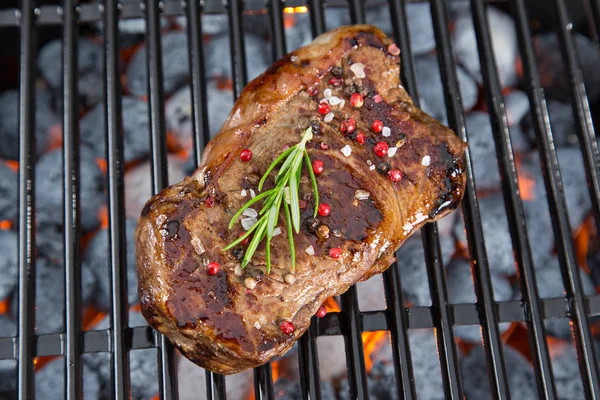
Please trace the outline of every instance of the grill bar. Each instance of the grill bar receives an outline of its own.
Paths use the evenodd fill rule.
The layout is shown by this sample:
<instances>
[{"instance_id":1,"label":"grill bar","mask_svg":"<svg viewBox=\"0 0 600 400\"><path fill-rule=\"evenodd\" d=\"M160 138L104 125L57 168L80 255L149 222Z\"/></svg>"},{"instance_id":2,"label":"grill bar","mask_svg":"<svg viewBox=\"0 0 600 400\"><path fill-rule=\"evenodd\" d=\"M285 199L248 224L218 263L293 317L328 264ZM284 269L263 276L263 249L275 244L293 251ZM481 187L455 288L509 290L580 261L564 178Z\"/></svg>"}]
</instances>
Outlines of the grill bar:
<instances>
[{"instance_id":1,"label":"grill bar","mask_svg":"<svg viewBox=\"0 0 600 400\"><path fill-rule=\"evenodd\" d=\"M229 23L230 42L233 84L233 91L234 99L238 98L242 90L248 81L247 75L243 31L242 15L243 5L240 0L224 0L227 11Z\"/></svg>"},{"instance_id":2,"label":"grill bar","mask_svg":"<svg viewBox=\"0 0 600 400\"><path fill-rule=\"evenodd\" d=\"M121 93L119 70L118 17L118 8L116 0L106 0L105 5L104 23L105 39L104 48L105 76L104 100L105 114L104 126L106 138L107 156L109 233L109 258L111 266L110 278L111 282L111 324L110 337L112 349L110 356L112 365L110 374L112 397L119 400L125 400L129 398L130 385L129 358L125 333L128 324L126 270L126 257L124 223L123 139L122 124Z\"/></svg>"},{"instance_id":3,"label":"grill bar","mask_svg":"<svg viewBox=\"0 0 600 400\"><path fill-rule=\"evenodd\" d=\"M194 157L194 166L197 167L201 161L202 153L206 144L210 139L209 124L207 106L206 81L204 66L204 58L202 38L201 13L201 6L199 2L192 1L187 4L187 39L189 54L189 67L191 74L190 90L191 89L192 118ZM212 400L222 400L226 399L226 387L225 378L221 375L213 373L205 370L206 388L207 399Z\"/></svg>"},{"instance_id":4,"label":"grill bar","mask_svg":"<svg viewBox=\"0 0 600 400\"><path fill-rule=\"evenodd\" d=\"M282 57L287 53L286 48L286 44L284 31L283 10L282 8L283 0L270 0L266 2L269 14L270 26L270 33L272 44L273 61L275 61Z\"/></svg>"},{"instance_id":5,"label":"grill bar","mask_svg":"<svg viewBox=\"0 0 600 400\"><path fill-rule=\"evenodd\" d=\"M313 317L310 325L306 332L301 338L298 345L299 357L299 367L302 378L300 382L303 399L321 400L320 375L318 360L318 354L316 340L318 334L316 327L318 323L317 317Z\"/></svg>"},{"instance_id":6,"label":"grill bar","mask_svg":"<svg viewBox=\"0 0 600 400\"><path fill-rule=\"evenodd\" d=\"M569 18L566 3L560 0L555 0L554 2L558 33L564 59L568 68L571 93L571 102L578 127L579 140L582 150L592 205L593 213L596 222L596 226L600 226L600 156L585 86L578 60L577 48L572 35L572 23Z\"/></svg>"},{"instance_id":7,"label":"grill bar","mask_svg":"<svg viewBox=\"0 0 600 400\"><path fill-rule=\"evenodd\" d=\"M261 400L274 399L274 390L272 378L272 368L270 362L262 366L254 369L254 381L255 383L254 388L255 400Z\"/></svg>"},{"instance_id":8,"label":"grill bar","mask_svg":"<svg viewBox=\"0 0 600 400\"><path fill-rule=\"evenodd\" d=\"M36 276L35 257L35 212L34 184L35 172L35 129L34 106L35 102L34 81L34 70L32 66L35 58L36 42L36 30L34 26L34 12L35 2L31 0L23 0L21 10L21 30L19 63L20 67L19 96L19 225L19 246L18 255L19 273L18 296L18 337L19 341L18 354L18 390L19 400L34 399L34 381L33 360L35 345L34 327L35 323L35 280Z\"/></svg>"},{"instance_id":9,"label":"grill bar","mask_svg":"<svg viewBox=\"0 0 600 400\"><path fill-rule=\"evenodd\" d=\"M147 85L149 112L150 143L152 180L152 189L154 195L168 185L164 106L162 62L162 50L160 36L160 15L158 2L148 0L146 18L146 59L148 75ZM155 341L158 345L157 357L159 380L159 395L161 399L168 400L178 398L175 356L173 346L162 334L155 332Z\"/></svg>"},{"instance_id":10,"label":"grill bar","mask_svg":"<svg viewBox=\"0 0 600 400\"><path fill-rule=\"evenodd\" d=\"M77 99L78 95L77 46L77 33L75 4L74 0L65 0L64 6L65 10L63 28L63 156L64 232L65 293L65 329L66 333L65 350L66 393L64 397L68 400L80 399L83 395L82 372L82 342L81 338L82 320L81 287L80 233L79 184L80 180L79 161L79 155L78 104Z\"/></svg>"}]
</instances>

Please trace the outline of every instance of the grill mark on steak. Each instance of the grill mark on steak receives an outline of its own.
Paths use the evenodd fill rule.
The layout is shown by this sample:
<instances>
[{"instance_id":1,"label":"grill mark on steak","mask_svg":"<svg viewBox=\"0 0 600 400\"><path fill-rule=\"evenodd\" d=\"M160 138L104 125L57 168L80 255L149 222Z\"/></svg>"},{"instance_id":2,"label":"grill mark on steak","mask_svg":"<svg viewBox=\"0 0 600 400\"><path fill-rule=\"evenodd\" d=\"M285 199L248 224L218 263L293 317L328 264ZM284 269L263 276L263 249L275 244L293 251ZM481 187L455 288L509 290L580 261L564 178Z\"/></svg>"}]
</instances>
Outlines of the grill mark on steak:
<instances>
[{"instance_id":1,"label":"grill mark on steak","mask_svg":"<svg viewBox=\"0 0 600 400\"><path fill-rule=\"evenodd\" d=\"M151 325L164 334L191 360L212 371L229 374L260 365L288 350L309 325L311 317L327 297L343 293L351 284L385 270L393 260L394 252L405 239L426 222L442 216L457 206L464 189L462 143L451 131L415 107L399 82L399 58L386 52L390 41L376 28L362 25L341 28L321 36L312 44L284 57L245 88L219 135L207 145L200 168L193 176L162 191L146 204L136 233L137 262L142 310ZM259 246L249 266L241 272L237 268L244 245L226 253L220 250L244 231L239 221L228 230L229 219L249 198L250 188L258 194L257 182L273 159L286 147L296 144L307 124L320 128L306 148L312 160L323 160L324 170L317 178L321 202L331 205L330 216L319 217L311 224L314 202L310 183L305 171L300 186L300 196L307 204L301 213L302 229L295 237L297 261L295 272L291 270L287 233L281 215L278 223L283 231L271 241L272 272L266 273L264 243ZM346 102L344 106L332 106L334 121L326 122L316 109L332 76L337 79L333 94ZM398 148L393 157L375 155L373 147L380 140ZM389 138L373 131L370 126L378 118L391 130ZM349 104L352 92L364 95L363 107L356 109ZM389 168L402 170L404 179L392 183L386 175ZM355 120L355 133L341 132L339 126L350 118ZM248 147L253 153L252 162L244 163L239 160L239 152ZM206 265L213 261L222 265L217 275L207 275ZM282 321L293 322L295 331L285 335L279 328ZM352 69L358 63L363 64L366 77L357 80ZM342 257L335 260L328 256L331 247L342 248ZM369 191L369 199L355 200L356 190ZM355 134L364 131L366 144L358 144ZM294 273L295 282L287 284L284 275ZM348 145L353 153L347 156L340 151ZM270 177L264 190L274 185ZM306 254L311 245L315 255Z\"/></svg>"}]
</instances>

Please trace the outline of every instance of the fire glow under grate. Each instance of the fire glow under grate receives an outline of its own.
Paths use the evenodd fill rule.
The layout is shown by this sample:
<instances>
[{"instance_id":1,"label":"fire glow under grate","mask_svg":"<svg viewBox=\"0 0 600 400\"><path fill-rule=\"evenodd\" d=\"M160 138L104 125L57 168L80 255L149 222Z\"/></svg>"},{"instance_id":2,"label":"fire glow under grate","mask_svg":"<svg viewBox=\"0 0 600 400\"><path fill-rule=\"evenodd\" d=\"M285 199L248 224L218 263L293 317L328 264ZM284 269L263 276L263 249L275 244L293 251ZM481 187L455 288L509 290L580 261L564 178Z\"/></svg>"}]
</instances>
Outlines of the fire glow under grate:
<instances>
[{"instance_id":1,"label":"fire glow under grate","mask_svg":"<svg viewBox=\"0 0 600 400\"><path fill-rule=\"evenodd\" d=\"M46 398L42 376L61 364L65 398L152 398L177 399L187 382L177 380L178 356L168 341L140 322L132 292L130 222L137 215L129 206L168 185L173 167L199 163L203 148L221 122L210 107L228 109L249 79L304 40L299 27L304 18L308 38L343 23L370 23L387 27L401 50L403 83L417 105L444 121L470 146L467 189L462 206L462 220L428 225L399 251L400 264L419 257L415 271L396 264L383 274L384 305L363 311L365 293L360 284L327 303L328 315L314 320L292 354L255 370L246 393L231 395L230 379L206 371L206 399L343 398L528 398L514 375L529 375L533 398L600 398L596 318L600 313L600 298L592 287L598 284L597 227L600 222L600 159L594 124L599 85L588 79L586 66L599 51L600 1L551 0L542 6L552 12L545 32L528 13L540 11L534 1L391 0L387 2L337 1L325 5L319 0L257 3L201 1L87 2L64 0L60 5L38 5L34 0L22 0L17 8L0 10L0 32L19 33L18 71L18 134L12 156L0 149L18 175L18 213L0 223L1 233L13 232L16 243L14 292L0 298L0 324L14 324L13 331L0 329L0 398ZM60 219L54 237L43 230L45 199L35 179L49 179L53 165L63 202L57 208ZM329 377L319 353L318 338L343 336L343 376ZM37 128L51 117L41 119L39 80L45 80L52 92L57 119L48 130L56 133L41 151ZM60 59L55 88L40 57L45 48L42 28L60 31L61 43L47 65ZM106 276L94 283L95 303L88 305L86 286L90 248L98 248ZM570 200L577 179L567 173L574 161L582 164L581 172L583 209L574 209ZM55 309L65 320L53 328L39 319L45 309L35 299L50 291L46 308ZM105 204L94 205L82 191L93 178L102 181L91 188L105 194ZM54 254L61 276L40 283L40 274ZM495 47L503 34L514 36L514 60ZM498 231L506 224L505 236L489 235L487 212L500 215ZM584 8L588 39L572 28L579 26L570 17ZM181 43L187 56L179 59L164 49L165 43ZM423 374L430 375L433 391L438 373L439 389L432 395L422 392ZM410 37L425 12L430 27L430 49L425 29ZM430 342L433 369L422 371L424 350ZM146 135L137 143L127 132L141 125ZM571 350L573 366L563 367L556 358ZM545 69L556 60L547 54L558 56L563 76ZM284 386L285 364L299 384ZM578 371L575 390L565 375L568 368ZM146 177L150 182L148 193L132 190ZM137 22L143 28L132 34L121 22ZM187 141L173 135L174 126L190 132ZM484 382L473 382L476 370L490 388L477 392ZM466 281L476 297L461 297ZM457 32L466 29L474 32L461 43ZM88 68L81 68L83 53L93 58ZM414 21L410 8L425 4ZM430 341L412 333L433 331ZM438 73L439 94L429 84ZM503 17L514 31L501 32ZM492 169L478 168L478 163L492 161ZM552 235L550 247L542 244L544 235ZM94 392L87 376L97 374ZM385 361L377 358L383 347L388 355ZM487 129L490 141L476 136ZM64 155L46 159L53 149ZM548 289L562 278L558 292ZM131 122L130 114L148 116ZM84 35L92 50L81 47ZM485 147L493 157L479 157ZM559 110L571 116L558 121ZM100 128L101 137L87 136ZM501 257L509 259L504 271Z\"/></svg>"}]
</instances>

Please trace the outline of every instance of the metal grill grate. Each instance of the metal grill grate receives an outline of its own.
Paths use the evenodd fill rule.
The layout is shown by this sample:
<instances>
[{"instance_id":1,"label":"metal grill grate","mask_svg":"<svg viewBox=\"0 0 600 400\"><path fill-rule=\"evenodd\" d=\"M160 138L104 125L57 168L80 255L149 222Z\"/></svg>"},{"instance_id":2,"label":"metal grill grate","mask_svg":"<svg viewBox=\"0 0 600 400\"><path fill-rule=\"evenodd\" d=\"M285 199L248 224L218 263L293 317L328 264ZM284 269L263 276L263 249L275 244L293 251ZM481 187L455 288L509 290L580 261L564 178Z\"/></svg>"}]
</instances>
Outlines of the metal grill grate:
<instances>
[{"instance_id":1,"label":"metal grill grate","mask_svg":"<svg viewBox=\"0 0 600 400\"><path fill-rule=\"evenodd\" d=\"M124 7L115 0L105 0L104 5L78 4L76 0L64 0L60 6L36 7L35 0L22 0L20 9L0 10L0 29L20 29L19 174L19 247L18 336L0 339L0 359L18 360L18 398L33 398L35 356L65 356L67 399L81 398L82 390L82 353L109 352L111 365L112 398L129 398L129 351L133 349L158 348L159 395L166 400L178 398L174 350L166 338L146 327L128 328L126 294L126 260L125 231L123 150L120 95L118 18L144 17L146 21L146 33L152 186L155 193L167 185L167 167L160 22L161 15L186 15L192 93L195 160L197 164L209 136L201 19L201 12L226 12L228 16L235 97L247 83L242 16L244 5L241 0L199 2L189 1L144 2L146 7ZM571 321L586 398L600 398L600 379L588 317L600 315L600 295L584 296L578 269L556 153L524 0L509 0L515 22L548 199L566 293L565 298L541 299L538 292L508 125L483 0L471 0L487 105L490 114L522 299L497 303L494 299L470 157L466 172L469 178L463 208L478 304L450 305L436 224L429 224L422 230L432 307L404 307L400 270L396 264L383 274L387 310L360 312L355 287L342 296L342 311L314 320L299 344L302 398L319 399L321 395L316 337L327 335L344 335L350 388L353 398L369 398L361 334L367 331L390 331L398 398L416 398L408 336L409 329L435 328L440 363L446 398L464 398L453 327L474 324L481 326L493 397L508 400L510 393L498 324L505 322L525 321L540 398L557 399L543 319L568 317ZM65 333L36 336L34 332L35 314L35 244L34 151L35 58L38 28L44 25L61 25L63 38L63 139L65 256ZM96 21L104 21L105 121L107 146L109 233L112 294L111 330L82 332L79 241L80 231L78 190L80 183L79 156L76 50L79 24ZM552 0L562 52L567 64L579 136L596 224L600 223L600 157L565 0ZM430 0L449 126L466 142L468 136L450 36L446 0ZM395 39L402 50L402 81L418 106L418 90L410 44L404 0L388 0ZM283 20L283 1L267 0L273 58L286 54ZM254 370L255 399L274 399L274 390L270 364ZM319 0L284 5L308 5L313 36L325 31L324 4ZM226 399L224 378L207 371L207 398ZM365 23L365 1L348 0L352 23ZM590 1L596 24L600 28L600 1Z\"/></svg>"}]
</instances>

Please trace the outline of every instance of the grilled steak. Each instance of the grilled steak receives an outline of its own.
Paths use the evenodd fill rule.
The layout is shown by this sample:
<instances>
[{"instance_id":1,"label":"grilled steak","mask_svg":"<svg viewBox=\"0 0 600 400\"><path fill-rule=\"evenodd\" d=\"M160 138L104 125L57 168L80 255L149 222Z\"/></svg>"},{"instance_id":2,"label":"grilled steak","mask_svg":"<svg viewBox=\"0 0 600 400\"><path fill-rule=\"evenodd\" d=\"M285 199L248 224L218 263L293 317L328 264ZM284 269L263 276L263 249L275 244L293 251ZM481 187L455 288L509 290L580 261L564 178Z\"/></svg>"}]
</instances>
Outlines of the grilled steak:
<instances>
[{"instance_id":1,"label":"grilled steak","mask_svg":"<svg viewBox=\"0 0 600 400\"><path fill-rule=\"evenodd\" d=\"M436 220L456 208L464 192L463 144L450 130L415 107L400 82L399 49L378 29L365 25L338 28L318 37L314 42L285 56L245 88L218 135L207 145L200 168L190 177L165 189L147 202L136 230L137 263L142 310L150 325L165 335L192 361L211 371L229 375L262 364L286 352L309 326L310 319L328 297L344 293L351 285L386 270L394 260L394 251L424 223ZM257 183L271 162L288 146L296 145L309 125L315 137L306 145L311 160L322 160L324 170L316 177L322 203L330 205L330 215L312 218L315 203L305 170L299 189L303 204L301 232L294 235L297 258L295 270L291 269L289 245L283 215L278 222L282 232L271 241L271 273L266 272L264 242L244 270L239 266L243 245L225 252L221 249L245 231L240 221L230 230L227 223L257 189ZM212 261L220 264L220 270L206 271ZM247 151L240 155L247 148L253 153L250 162ZM329 251L334 247L340 256Z\"/></svg>"}]
</instances>

